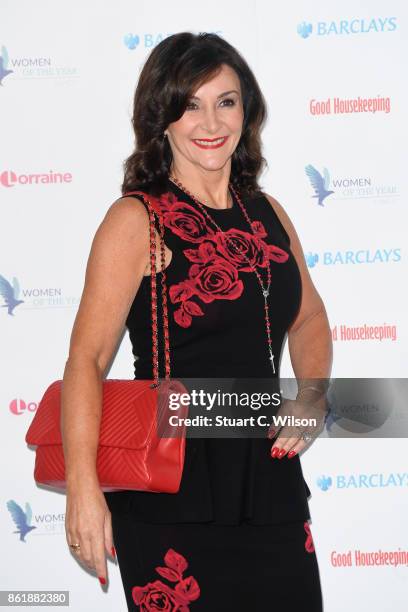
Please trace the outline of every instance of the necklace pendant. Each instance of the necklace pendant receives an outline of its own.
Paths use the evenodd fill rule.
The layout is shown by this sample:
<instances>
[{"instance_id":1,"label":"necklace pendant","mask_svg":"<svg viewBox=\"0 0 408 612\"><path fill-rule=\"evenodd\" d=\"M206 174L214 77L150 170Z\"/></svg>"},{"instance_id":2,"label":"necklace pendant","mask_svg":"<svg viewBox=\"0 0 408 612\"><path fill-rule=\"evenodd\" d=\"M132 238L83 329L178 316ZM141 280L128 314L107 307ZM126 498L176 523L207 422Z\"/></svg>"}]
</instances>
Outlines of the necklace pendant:
<instances>
[{"instance_id":1,"label":"necklace pendant","mask_svg":"<svg viewBox=\"0 0 408 612\"><path fill-rule=\"evenodd\" d=\"M267 290L263 290L263 294L264 298L267 298L269 294L269 289L265 289Z\"/></svg>"},{"instance_id":2,"label":"necklace pendant","mask_svg":"<svg viewBox=\"0 0 408 612\"><path fill-rule=\"evenodd\" d=\"M274 356L271 349L269 349L270 353L270 357L269 357L273 371L273 373L275 373L274 358Z\"/></svg>"}]
</instances>

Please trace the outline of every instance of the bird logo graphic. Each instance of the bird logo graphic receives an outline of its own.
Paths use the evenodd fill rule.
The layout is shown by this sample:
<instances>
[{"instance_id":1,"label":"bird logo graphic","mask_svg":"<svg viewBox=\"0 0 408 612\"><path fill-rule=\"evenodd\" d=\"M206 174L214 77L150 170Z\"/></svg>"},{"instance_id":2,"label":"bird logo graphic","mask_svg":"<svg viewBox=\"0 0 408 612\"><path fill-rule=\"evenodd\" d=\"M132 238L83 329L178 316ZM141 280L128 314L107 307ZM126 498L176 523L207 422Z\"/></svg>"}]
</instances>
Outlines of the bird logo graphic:
<instances>
[{"instance_id":1,"label":"bird logo graphic","mask_svg":"<svg viewBox=\"0 0 408 612\"><path fill-rule=\"evenodd\" d=\"M322 491L327 491L332 486L333 482L332 483L332 478L329 476L321 475L317 480L317 484Z\"/></svg>"},{"instance_id":2,"label":"bird logo graphic","mask_svg":"<svg viewBox=\"0 0 408 612\"><path fill-rule=\"evenodd\" d=\"M12 70L8 70L7 68L9 60L9 58L7 50L5 46L1 46L0 65L0 84L2 87L2 80L11 73L15 71Z\"/></svg>"},{"instance_id":3,"label":"bird logo graphic","mask_svg":"<svg viewBox=\"0 0 408 612\"><path fill-rule=\"evenodd\" d=\"M140 39L138 35L133 35L132 33L128 33L123 39L125 44L128 48L128 49L133 50L139 45L140 41Z\"/></svg>"},{"instance_id":4,"label":"bird logo graphic","mask_svg":"<svg viewBox=\"0 0 408 612\"><path fill-rule=\"evenodd\" d=\"M13 276L13 285L4 277L0 274L0 294L3 298L5 302L1 307L7 307L8 311L8 314L14 316L13 311L15 307L24 302L24 300L19 300L18 297L20 293L20 287L17 278Z\"/></svg>"},{"instance_id":5,"label":"bird logo graphic","mask_svg":"<svg viewBox=\"0 0 408 612\"><path fill-rule=\"evenodd\" d=\"M12 533L20 533L20 541L26 542L25 537L29 532L37 527L30 524L32 519L32 512L30 504L28 503L25 504L25 513L20 505L13 500L9 500L7 503L7 507L17 528L18 529Z\"/></svg>"},{"instance_id":6,"label":"bird logo graphic","mask_svg":"<svg viewBox=\"0 0 408 612\"><path fill-rule=\"evenodd\" d=\"M301 37L305 39L309 37L312 33L313 27L311 23L308 23L304 21L303 22L299 24L297 28L297 32Z\"/></svg>"},{"instance_id":7,"label":"bird logo graphic","mask_svg":"<svg viewBox=\"0 0 408 612\"><path fill-rule=\"evenodd\" d=\"M305 168L306 173L316 194L311 197L318 199L318 205L324 206L323 202L325 198L335 192L328 189L330 182L330 176L327 168L323 168L323 177L316 168L309 164Z\"/></svg>"}]
</instances>

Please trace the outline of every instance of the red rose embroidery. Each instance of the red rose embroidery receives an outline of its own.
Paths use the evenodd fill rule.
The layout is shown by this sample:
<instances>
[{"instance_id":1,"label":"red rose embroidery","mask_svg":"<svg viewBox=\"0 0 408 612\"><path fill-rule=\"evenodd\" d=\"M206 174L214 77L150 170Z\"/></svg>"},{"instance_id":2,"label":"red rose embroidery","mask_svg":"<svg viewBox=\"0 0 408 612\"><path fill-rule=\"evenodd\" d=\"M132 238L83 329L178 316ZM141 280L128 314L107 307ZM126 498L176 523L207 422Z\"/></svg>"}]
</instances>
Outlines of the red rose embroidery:
<instances>
[{"instance_id":1,"label":"red rose embroidery","mask_svg":"<svg viewBox=\"0 0 408 612\"><path fill-rule=\"evenodd\" d=\"M214 232L207 226L205 218L203 214L187 203L178 200L173 194L169 193L159 198L159 205L164 217L164 224L174 233L184 240L197 243L203 240Z\"/></svg>"},{"instance_id":2,"label":"red rose embroidery","mask_svg":"<svg viewBox=\"0 0 408 612\"><path fill-rule=\"evenodd\" d=\"M238 277L238 272L236 268L228 262L220 258L209 259L204 265L197 264L193 264L189 271L189 277L193 283L194 292L200 299L206 303L210 303L216 299L226 299L233 300L238 298L241 294L243 290L243 283Z\"/></svg>"},{"instance_id":3,"label":"red rose embroidery","mask_svg":"<svg viewBox=\"0 0 408 612\"><path fill-rule=\"evenodd\" d=\"M132 597L135 602L143 612L151 612L159 610L165 612L189 612L189 603L197 599L200 594L200 588L195 578L191 576L183 578L183 572L188 568L188 563L184 557L173 549L169 549L164 557L165 567L157 566L156 570L161 576L172 582L177 582L176 586L173 588L159 580L147 583L144 587L136 586L132 587Z\"/></svg>"},{"instance_id":4,"label":"red rose embroidery","mask_svg":"<svg viewBox=\"0 0 408 612\"><path fill-rule=\"evenodd\" d=\"M281 264L288 260L289 254L278 246L267 244L263 239L268 235L261 221L256 220L251 223L254 234L233 228L223 233L213 230L202 213L183 201L178 200L174 193L168 192L160 197L159 204L163 214L165 226L181 238L189 242L198 243L198 247L183 250L184 255L192 262L187 279L171 286L169 292L171 303L180 303L180 307L174 311L174 318L177 324L185 328L191 325L193 316L201 316L205 314L200 305L190 298L195 297L205 303L209 303L217 299L235 300L241 295L244 287L243 282L238 277L238 272L252 272L255 267L265 268L271 260Z\"/></svg>"},{"instance_id":5,"label":"red rose embroidery","mask_svg":"<svg viewBox=\"0 0 408 612\"><path fill-rule=\"evenodd\" d=\"M190 267L188 279L170 287L170 298L173 303L181 302L180 308L176 310L174 316L177 323L183 327L191 326L192 315L202 316L204 313L198 304L189 299L194 295L207 304L217 299L237 299L243 291L243 283L238 277L238 270L227 261L216 256L214 246L208 243L201 245L206 253L201 264L194 264Z\"/></svg>"},{"instance_id":6,"label":"red rose embroidery","mask_svg":"<svg viewBox=\"0 0 408 612\"><path fill-rule=\"evenodd\" d=\"M172 588L165 584L159 580L154 581L156 582L149 583L143 587L133 587L132 592L132 597L136 604L140 606L140 610L144 612L154 611L158 610L166 612L173 612L176 610L180 610L179 604Z\"/></svg>"},{"instance_id":7,"label":"red rose embroidery","mask_svg":"<svg viewBox=\"0 0 408 612\"><path fill-rule=\"evenodd\" d=\"M304 528L307 535L305 542L305 549L308 553L312 553L315 551L313 539L309 523L306 520L304 523Z\"/></svg>"},{"instance_id":8,"label":"red rose embroidery","mask_svg":"<svg viewBox=\"0 0 408 612\"><path fill-rule=\"evenodd\" d=\"M285 262L288 258L288 253L276 246L267 244L257 235L253 235L247 232L234 228L222 233L218 232L212 239L216 245L217 251L222 257L224 257L239 269L239 271L252 272L252 267L266 267L271 259L279 263ZM259 226L264 226L258 221Z\"/></svg>"}]
</instances>

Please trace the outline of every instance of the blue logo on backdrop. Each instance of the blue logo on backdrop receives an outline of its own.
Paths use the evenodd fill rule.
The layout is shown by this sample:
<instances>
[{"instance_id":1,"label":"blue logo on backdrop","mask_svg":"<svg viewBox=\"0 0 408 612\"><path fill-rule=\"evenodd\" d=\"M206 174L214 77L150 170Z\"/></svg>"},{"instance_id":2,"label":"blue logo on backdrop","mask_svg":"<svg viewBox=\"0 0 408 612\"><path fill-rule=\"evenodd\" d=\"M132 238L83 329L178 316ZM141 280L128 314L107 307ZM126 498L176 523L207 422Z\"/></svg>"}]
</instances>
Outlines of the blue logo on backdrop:
<instances>
[{"instance_id":1,"label":"blue logo on backdrop","mask_svg":"<svg viewBox=\"0 0 408 612\"><path fill-rule=\"evenodd\" d=\"M312 34L313 28L312 24L310 23L302 22L302 23L298 25L297 30L298 34L303 38L307 38Z\"/></svg>"},{"instance_id":2,"label":"blue logo on backdrop","mask_svg":"<svg viewBox=\"0 0 408 612\"><path fill-rule=\"evenodd\" d=\"M334 477L323 475L319 476L316 480L317 485L322 491L327 492L330 488L343 489L379 488L396 487L408 487L408 472L398 473L394 473L371 473L343 474L338 474Z\"/></svg>"},{"instance_id":3,"label":"blue logo on backdrop","mask_svg":"<svg viewBox=\"0 0 408 612\"><path fill-rule=\"evenodd\" d=\"M0 275L0 296L3 297L5 303L0 305L2 307L7 308L8 314L14 316L13 310L20 304L24 303L24 300L19 300L20 290L20 286L17 278L13 276L12 285L4 276Z\"/></svg>"},{"instance_id":4,"label":"blue logo on backdrop","mask_svg":"<svg viewBox=\"0 0 408 612\"><path fill-rule=\"evenodd\" d=\"M1 46L0 63L0 85L2 85L2 82L5 77L14 72L13 70L8 69L9 62L9 58L7 50L5 46Z\"/></svg>"},{"instance_id":5,"label":"blue logo on backdrop","mask_svg":"<svg viewBox=\"0 0 408 612\"><path fill-rule=\"evenodd\" d=\"M129 50L133 50L140 46L146 48L152 48L159 44L163 40L171 34L156 33L158 34L146 33L141 35L129 33L124 36L123 41L126 46Z\"/></svg>"},{"instance_id":6,"label":"blue logo on backdrop","mask_svg":"<svg viewBox=\"0 0 408 612\"><path fill-rule=\"evenodd\" d=\"M395 183L388 183L377 181L373 176L348 176L331 178L329 171L325 166L320 173L313 165L309 164L305 168L305 172L314 191L312 198L316 199L318 205L325 207L324 200L329 196L336 194L329 201L335 201L357 199L361 202L365 200L371 203L377 202L381 203L395 201L399 197L398 188Z\"/></svg>"},{"instance_id":7,"label":"blue logo on backdrop","mask_svg":"<svg viewBox=\"0 0 408 612\"><path fill-rule=\"evenodd\" d=\"M324 251L321 255L310 251L305 254L305 260L308 267L312 268L316 266L319 262L324 265L333 265L362 264L391 263L401 261L401 248L394 248L390 249L381 249L371 250L367 249L339 251Z\"/></svg>"},{"instance_id":8,"label":"blue logo on backdrop","mask_svg":"<svg viewBox=\"0 0 408 612\"><path fill-rule=\"evenodd\" d=\"M22 508L18 503L13 500L9 500L7 503L7 507L15 524L18 529L12 533L18 533L20 541L26 542L25 538L28 533L34 529L36 529L36 526L31 525L32 517L32 510L30 504L27 502L25 505L25 512Z\"/></svg>"},{"instance_id":9,"label":"blue logo on backdrop","mask_svg":"<svg viewBox=\"0 0 408 612\"><path fill-rule=\"evenodd\" d=\"M322 206L324 205L323 202L325 198L334 193L334 191L328 189L330 182L330 176L327 168L323 168L323 175L319 173L319 171L310 164L304 168L313 188L315 193L312 197L317 199L317 203Z\"/></svg>"},{"instance_id":10,"label":"blue logo on backdrop","mask_svg":"<svg viewBox=\"0 0 408 612\"><path fill-rule=\"evenodd\" d=\"M140 46L146 48L151 48L156 46L166 38L172 35L172 33L145 33L140 35L132 33L128 33L123 37L123 41L125 45L129 50L133 50ZM222 35L222 31L214 31L215 34Z\"/></svg>"},{"instance_id":11,"label":"blue logo on backdrop","mask_svg":"<svg viewBox=\"0 0 408 612\"><path fill-rule=\"evenodd\" d=\"M337 36L344 35L349 35L375 33L376 34L395 31L397 27L396 17L384 17L386 18L358 19L346 19L338 21L319 21L314 24L304 21L297 26L297 32L299 36L305 39L309 37L313 34L317 36L326 36L333 35Z\"/></svg>"},{"instance_id":12,"label":"blue logo on backdrop","mask_svg":"<svg viewBox=\"0 0 408 612\"><path fill-rule=\"evenodd\" d=\"M138 35L133 35L132 33L128 33L123 39L126 46L131 50L135 49L139 44L140 43L140 39Z\"/></svg>"},{"instance_id":13,"label":"blue logo on backdrop","mask_svg":"<svg viewBox=\"0 0 408 612\"><path fill-rule=\"evenodd\" d=\"M317 253L316 253L309 252L305 254L305 260L307 264L307 266L311 268L315 267L317 264L319 260L319 257Z\"/></svg>"}]
</instances>

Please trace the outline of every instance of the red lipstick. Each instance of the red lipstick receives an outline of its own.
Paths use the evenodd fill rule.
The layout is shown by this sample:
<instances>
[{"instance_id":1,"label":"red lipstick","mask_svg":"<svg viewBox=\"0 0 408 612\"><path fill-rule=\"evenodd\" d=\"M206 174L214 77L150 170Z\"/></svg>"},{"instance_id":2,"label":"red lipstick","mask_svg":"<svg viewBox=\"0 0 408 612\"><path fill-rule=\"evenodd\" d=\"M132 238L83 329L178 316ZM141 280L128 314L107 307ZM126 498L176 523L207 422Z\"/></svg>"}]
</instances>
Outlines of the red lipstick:
<instances>
[{"instance_id":1,"label":"red lipstick","mask_svg":"<svg viewBox=\"0 0 408 612\"><path fill-rule=\"evenodd\" d=\"M228 136L224 137L211 139L206 138L198 139L193 139L192 142L202 149L213 149L218 148L224 145L228 138ZM203 144L204 142L209 143L207 144ZM211 143L215 143L216 144L211 144Z\"/></svg>"}]
</instances>

